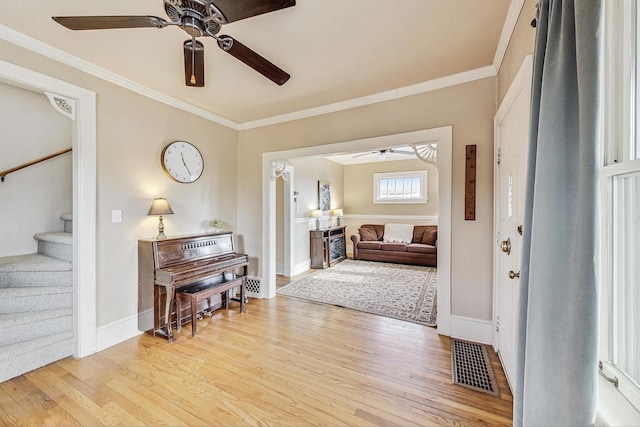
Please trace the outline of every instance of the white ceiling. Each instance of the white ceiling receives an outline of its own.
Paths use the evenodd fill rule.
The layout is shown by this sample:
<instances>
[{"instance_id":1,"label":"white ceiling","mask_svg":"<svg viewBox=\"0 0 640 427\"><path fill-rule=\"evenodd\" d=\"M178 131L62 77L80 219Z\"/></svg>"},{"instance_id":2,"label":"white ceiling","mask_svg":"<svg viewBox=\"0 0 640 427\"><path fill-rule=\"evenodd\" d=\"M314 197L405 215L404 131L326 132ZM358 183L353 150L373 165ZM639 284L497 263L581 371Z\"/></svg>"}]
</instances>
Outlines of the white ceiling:
<instances>
[{"instance_id":1,"label":"white ceiling","mask_svg":"<svg viewBox=\"0 0 640 427\"><path fill-rule=\"evenodd\" d=\"M418 159L411 147L406 145L404 146L395 146L382 150L337 154L324 157L327 159L340 164L345 165L359 164L381 162L407 160L411 160Z\"/></svg>"},{"instance_id":2,"label":"white ceiling","mask_svg":"<svg viewBox=\"0 0 640 427\"><path fill-rule=\"evenodd\" d=\"M30 1L0 0L0 37L15 43L18 38L23 46L30 46L71 64L78 62L77 58L89 62L81 67L100 76L110 71L109 80L122 82L140 92L155 94L199 109L235 126L312 109L319 111L329 105L370 97L456 74L493 66L500 61L522 0L297 0L297 6L225 25L219 34L229 34L291 74L291 79L282 86L278 86L219 49L214 39L204 37L206 88L193 88L184 86L182 43L189 36L178 27L82 31L71 31L54 22L50 16L99 15L153 15L166 18L162 0L114 0L106 1L64 0ZM26 41L11 29L28 36Z\"/></svg>"}]
</instances>

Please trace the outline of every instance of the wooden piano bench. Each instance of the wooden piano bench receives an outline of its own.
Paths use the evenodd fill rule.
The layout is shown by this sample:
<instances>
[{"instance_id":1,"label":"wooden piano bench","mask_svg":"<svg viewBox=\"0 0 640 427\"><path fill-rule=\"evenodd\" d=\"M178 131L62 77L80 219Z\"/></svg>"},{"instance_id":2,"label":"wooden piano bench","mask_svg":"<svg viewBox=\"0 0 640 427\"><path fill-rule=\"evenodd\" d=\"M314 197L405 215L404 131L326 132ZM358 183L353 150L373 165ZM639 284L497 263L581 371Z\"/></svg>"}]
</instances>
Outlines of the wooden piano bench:
<instances>
[{"instance_id":1,"label":"wooden piano bench","mask_svg":"<svg viewBox=\"0 0 640 427\"><path fill-rule=\"evenodd\" d=\"M230 299L229 292L232 288L240 287L241 291L240 300L240 312L245 312L246 290L246 277L242 276L233 280L212 285L206 282L198 282L176 290L176 316L177 330L181 330L182 318L181 314L183 302L189 302L191 307L192 336L196 337L197 331L197 308L200 301L215 295L224 293L225 309L229 309L229 303Z\"/></svg>"}]
</instances>

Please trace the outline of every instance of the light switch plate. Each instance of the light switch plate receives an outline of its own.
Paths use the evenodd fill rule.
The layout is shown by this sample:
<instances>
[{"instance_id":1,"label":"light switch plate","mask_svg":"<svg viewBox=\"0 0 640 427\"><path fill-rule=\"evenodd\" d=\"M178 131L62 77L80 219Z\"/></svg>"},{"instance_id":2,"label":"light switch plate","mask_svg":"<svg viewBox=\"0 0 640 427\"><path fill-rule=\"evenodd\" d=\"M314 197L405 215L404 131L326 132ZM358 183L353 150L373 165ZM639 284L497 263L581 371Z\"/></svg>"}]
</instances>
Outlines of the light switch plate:
<instances>
[{"instance_id":1,"label":"light switch plate","mask_svg":"<svg viewBox=\"0 0 640 427\"><path fill-rule=\"evenodd\" d=\"M122 210L112 210L112 223L121 223L123 220L123 215Z\"/></svg>"}]
</instances>

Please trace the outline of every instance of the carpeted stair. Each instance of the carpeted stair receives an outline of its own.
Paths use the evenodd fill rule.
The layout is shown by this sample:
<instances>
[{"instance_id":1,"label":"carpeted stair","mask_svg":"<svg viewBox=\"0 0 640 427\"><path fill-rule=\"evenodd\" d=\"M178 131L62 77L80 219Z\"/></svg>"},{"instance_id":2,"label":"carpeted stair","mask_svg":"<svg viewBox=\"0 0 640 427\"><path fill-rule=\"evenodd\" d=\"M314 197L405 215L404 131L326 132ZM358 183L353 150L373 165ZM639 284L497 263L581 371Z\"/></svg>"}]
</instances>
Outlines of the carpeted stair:
<instances>
[{"instance_id":1,"label":"carpeted stair","mask_svg":"<svg viewBox=\"0 0 640 427\"><path fill-rule=\"evenodd\" d=\"M17 376L71 355L73 351L73 319L72 252L72 214L64 214L60 217L63 222L63 231L37 233L34 237L38 242L38 253L23 255L0 257L0 382Z\"/></svg>"}]
</instances>

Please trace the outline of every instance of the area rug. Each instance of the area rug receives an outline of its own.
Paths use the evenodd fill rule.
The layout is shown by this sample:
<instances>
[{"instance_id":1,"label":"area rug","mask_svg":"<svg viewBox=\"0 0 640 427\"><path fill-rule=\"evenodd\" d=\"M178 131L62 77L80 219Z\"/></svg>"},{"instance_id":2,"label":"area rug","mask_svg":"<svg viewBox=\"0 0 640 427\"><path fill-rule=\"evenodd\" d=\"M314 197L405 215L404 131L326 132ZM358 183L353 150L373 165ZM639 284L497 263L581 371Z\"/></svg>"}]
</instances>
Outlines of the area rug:
<instances>
[{"instance_id":1,"label":"area rug","mask_svg":"<svg viewBox=\"0 0 640 427\"><path fill-rule=\"evenodd\" d=\"M347 259L336 265L294 282L278 290L277 294L290 296L343 307L383 316L436 327L437 305L437 269L432 267L414 266Z\"/></svg>"}]
</instances>

